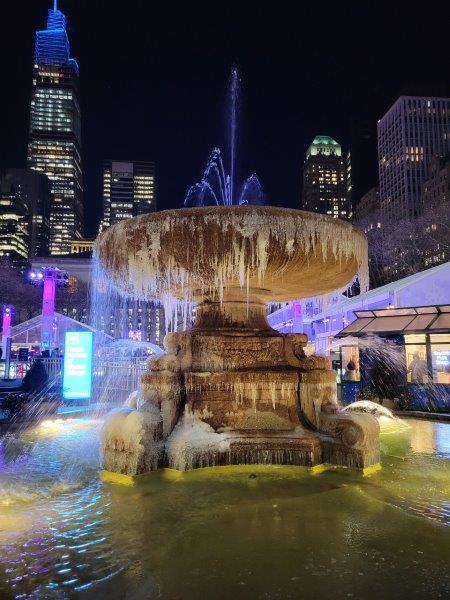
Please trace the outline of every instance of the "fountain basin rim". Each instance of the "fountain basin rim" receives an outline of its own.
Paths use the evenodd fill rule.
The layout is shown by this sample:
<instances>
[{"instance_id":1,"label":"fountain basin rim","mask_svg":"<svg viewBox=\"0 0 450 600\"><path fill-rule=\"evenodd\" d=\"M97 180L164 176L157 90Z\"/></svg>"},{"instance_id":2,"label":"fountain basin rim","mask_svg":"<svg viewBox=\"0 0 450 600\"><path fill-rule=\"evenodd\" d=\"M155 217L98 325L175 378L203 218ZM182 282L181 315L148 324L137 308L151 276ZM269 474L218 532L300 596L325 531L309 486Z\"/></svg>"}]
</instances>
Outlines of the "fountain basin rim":
<instances>
[{"instance_id":1,"label":"fountain basin rim","mask_svg":"<svg viewBox=\"0 0 450 600\"><path fill-rule=\"evenodd\" d=\"M96 239L94 253L114 286L123 293L136 298L158 300L166 297L191 302L216 296L222 301L224 290L239 287L243 291L253 288L262 301L288 301L296 298L317 296L349 287L357 274L367 281L367 239L363 232L350 223L325 215L288 208L246 205L242 206L215 206L173 209L143 215L122 221L109 228Z\"/></svg>"},{"instance_id":2,"label":"fountain basin rim","mask_svg":"<svg viewBox=\"0 0 450 600\"><path fill-rule=\"evenodd\" d=\"M324 214L292 208L267 205L246 205L224 205L197 207L188 207L168 209L147 213L121 221L109 227L96 238L95 245L99 243L103 237L115 229L124 225L124 223L152 221L162 221L168 217L183 218L193 216L197 216L220 213L241 215L252 214L264 214L281 217L286 216L298 217L336 224L338 226L342 225L350 228L358 235L365 237L362 231L356 226L350 222Z\"/></svg>"}]
</instances>

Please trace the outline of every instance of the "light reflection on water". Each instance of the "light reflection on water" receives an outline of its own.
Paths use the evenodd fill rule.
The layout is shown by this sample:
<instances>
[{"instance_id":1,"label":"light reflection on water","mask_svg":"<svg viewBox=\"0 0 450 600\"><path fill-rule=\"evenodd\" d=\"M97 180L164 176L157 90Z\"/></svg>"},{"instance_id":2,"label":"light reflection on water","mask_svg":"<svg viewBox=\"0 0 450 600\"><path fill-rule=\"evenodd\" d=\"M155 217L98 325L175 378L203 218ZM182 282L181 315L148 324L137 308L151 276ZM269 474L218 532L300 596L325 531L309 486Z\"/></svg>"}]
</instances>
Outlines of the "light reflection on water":
<instances>
[{"instance_id":1,"label":"light reflection on water","mask_svg":"<svg viewBox=\"0 0 450 600\"><path fill-rule=\"evenodd\" d=\"M0 480L1 534L1 559L4 581L11 589L27 593L48 591L82 588L117 573L121 567L108 540L105 513L109 505L109 495L98 480L98 422L92 421L75 420L45 423L20 435L8 435L4 437L0 454L0 465L2 473Z\"/></svg>"},{"instance_id":2,"label":"light reflection on water","mask_svg":"<svg viewBox=\"0 0 450 600\"><path fill-rule=\"evenodd\" d=\"M125 591L133 587L133 598L173 597L194 598L279 598L298 597L300 587L306 595L320 594L324 597L389 597L385 589L377 587L383 581L413 598L434 590L439 598L444 586L445 563L439 564L448 540L450 517L448 461L450 454L450 424L408 420L408 448L403 458L386 454L381 473L366 479L352 472L332 471L316 477L294 468L205 470L189 473L172 482L156 478L137 488L124 488L102 484L98 478L98 441L99 421L77 419L48 424L3 439L0 451L0 598L67 598L74 594L91 597L125 598ZM382 570L386 560L404 571L404 577ZM416 569L411 588L409 569ZM363 575L355 582L355 571Z\"/></svg>"}]
</instances>

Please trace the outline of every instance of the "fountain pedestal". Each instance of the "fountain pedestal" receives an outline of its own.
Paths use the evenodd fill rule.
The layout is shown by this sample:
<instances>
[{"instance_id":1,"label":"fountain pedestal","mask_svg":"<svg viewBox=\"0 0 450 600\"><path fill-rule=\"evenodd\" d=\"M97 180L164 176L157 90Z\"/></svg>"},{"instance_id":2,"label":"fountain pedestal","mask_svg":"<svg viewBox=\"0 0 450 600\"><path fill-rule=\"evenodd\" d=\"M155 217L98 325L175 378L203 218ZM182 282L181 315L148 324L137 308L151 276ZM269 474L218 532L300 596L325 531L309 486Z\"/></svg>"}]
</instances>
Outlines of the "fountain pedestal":
<instances>
[{"instance_id":1,"label":"fountain pedestal","mask_svg":"<svg viewBox=\"0 0 450 600\"><path fill-rule=\"evenodd\" d=\"M143 396L161 408L163 427L169 451L162 454L159 465L184 469L227 464L287 464L312 466L327 462L363 468L379 461L377 422L372 417L354 418L338 412L335 373L328 369L326 358L304 355L307 337L302 334L283 335L270 328L265 317L265 304L252 294L247 302L241 290L226 294L222 301L204 299L198 306L196 321L191 331L167 334L165 341L167 354L151 361L151 371L143 377ZM203 444L193 425L199 422L206 425L208 434ZM171 436L177 439L176 450L171 452Z\"/></svg>"}]
</instances>

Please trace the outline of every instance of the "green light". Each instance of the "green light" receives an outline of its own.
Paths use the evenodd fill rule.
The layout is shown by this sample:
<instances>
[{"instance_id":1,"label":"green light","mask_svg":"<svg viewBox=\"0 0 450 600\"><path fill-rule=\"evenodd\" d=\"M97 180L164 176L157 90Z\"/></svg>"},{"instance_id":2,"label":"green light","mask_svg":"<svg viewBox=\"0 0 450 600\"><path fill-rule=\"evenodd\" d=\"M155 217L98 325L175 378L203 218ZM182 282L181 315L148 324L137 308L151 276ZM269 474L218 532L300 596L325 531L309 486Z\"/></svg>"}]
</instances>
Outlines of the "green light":
<instances>
[{"instance_id":1,"label":"green light","mask_svg":"<svg viewBox=\"0 0 450 600\"><path fill-rule=\"evenodd\" d=\"M330 136L316 136L311 144L308 149L306 155L307 158L320 154L328 155L341 156L342 153L340 144Z\"/></svg>"}]
</instances>

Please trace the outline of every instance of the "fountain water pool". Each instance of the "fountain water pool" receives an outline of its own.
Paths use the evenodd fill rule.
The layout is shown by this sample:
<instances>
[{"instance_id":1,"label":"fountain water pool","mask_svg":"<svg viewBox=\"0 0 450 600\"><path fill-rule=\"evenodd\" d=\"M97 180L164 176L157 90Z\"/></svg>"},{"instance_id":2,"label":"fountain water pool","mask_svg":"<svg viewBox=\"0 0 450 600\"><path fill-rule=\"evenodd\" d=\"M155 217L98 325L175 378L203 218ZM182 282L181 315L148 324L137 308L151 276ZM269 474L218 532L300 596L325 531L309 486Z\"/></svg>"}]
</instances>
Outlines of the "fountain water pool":
<instances>
[{"instance_id":1,"label":"fountain water pool","mask_svg":"<svg viewBox=\"0 0 450 600\"><path fill-rule=\"evenodd\" d=\"M189 471L167 480L164 472L154 473L144 482L131 489L99 482L99 421L75 420L47 423L2 439L0 454L0 597L5 598L176 598L299 598L348 599L447 598L450 512L449 496L450 424L410 420L409 449L404 461L384 454L382 471L366 478L351 470L332 469L314 477L303 467L236 466Z\"/></svg>"}]
</instances>

